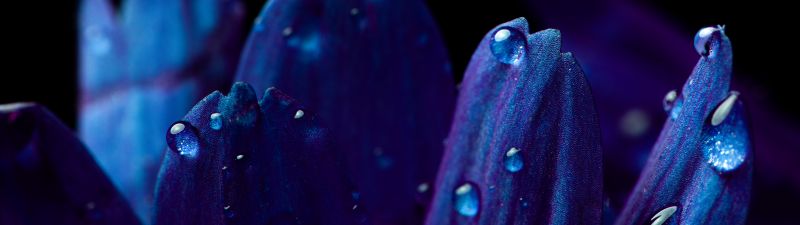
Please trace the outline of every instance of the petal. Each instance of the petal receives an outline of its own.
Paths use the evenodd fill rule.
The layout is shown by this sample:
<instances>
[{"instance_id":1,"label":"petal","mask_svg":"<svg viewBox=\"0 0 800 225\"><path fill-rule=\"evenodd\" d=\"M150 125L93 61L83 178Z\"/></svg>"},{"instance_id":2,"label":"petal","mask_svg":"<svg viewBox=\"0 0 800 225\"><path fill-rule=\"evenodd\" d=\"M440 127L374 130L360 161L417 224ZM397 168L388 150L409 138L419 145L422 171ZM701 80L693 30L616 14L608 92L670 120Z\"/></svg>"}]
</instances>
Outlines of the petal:
<instances>
[{"instance_id":1,"label":"petal","mask_svg":"<svg viewBox=\"0 0 800 225\"><path fill-rule=\"evenodd\" d=\"M85 0L82 4L80 26L82 33L80 40L81 50L81 100L79 124L80 134L100 165L130 202L142 220L147 221L152 217L153 193L157 172L165 145L161 136L164 126L177 119L206 93L229 84L237 61L241 43L239 35L243 14L242 5L237 1L159 1L133 0L125 1L123 13L119 20L106 0Z\"/></svg>"},{"instance_id":2,"label":"petal","mask_svg":"<svg viewBox=\"0 0 800 225\"><path fill-rule=\"evenodd\" d=\"M646 224L660 220L655 216L665 217L664 224L744 224L750 197L753 156L742 104L734 99L722 103L729 95L732 55L730 42L722 30L713 34L709 43L710 55L701 57L670 112L672 116L668 118L644 170L616 224ZM724 157L732 156L737 158L736 164L719 165L719 153ZM726 108L729 112L720 125L711 121L719 118L715 113ZM674 213L668 217L658 212L673 206L677 207Z\"/></svg>"},{"instance_id":3,"label":"petal","mask_svg":"<svg viewBox=\"0 0 800 225\"><path fill-rule=\"evenodd\" d=\"M500 25L487 34L474 54L464 77L453 126L446 142L446 152L438 175L432 208L425 224L598 224L600 220L602 189L602 168L599 127L589 87L581 69L575 61L571 53L561 53L560 31L551 29L529 34L526 20L521 18ZM464 183L478 190L477 213L464 212L462 197ZM500 62L506 52L501 48L524 49L518 61ZM513 38L522 38L521 47L501 44Z\"/></svg>"},{"instance_id":4,"label":"petal","mask_svg":"<svg viewBox=\"0 0 800 225\"><path fill-rule=\"evenodd\" d=\"M333 131L334 147L342 150L348 161L349 171L353 176L370 215L379 224L420 224L428 198L417 194L418 187L432 184L441 155L442 141L446 135L455 99L455 89L443 43L423 2L414 0L408 1L324 0L275 0L268 3L257 20L247 44L236 79L250 83L257 89L275 86L319 111L318 115L326 121Z\"/></svg>"},{"instance_id":5,"label":"petal","mask_svg":"<svg viewBox=\"0 0 800 225\"><path fill-rule=\"evenodd\" d=\"M0 223L9 225L26 224L140 224L134 213L120 193L115 188L80 141L74 135L72 131L57 119L44 107L27 103L0 105L0 191Z\"/></svg>"},{"instance_id":6,"label":"petal","mask_svg":"<svg viewBox=\"0 0 800 225\"><path fill-rule=\"evenodd\" d=\"M351 196L352 186L345 174L342 155L329 147L328 130L321 127L315 114L275 88L268 89L259 103L252 88L245 83L236 83L227 96L214 92L198 103L185 117L170 128L167 133L169 145L160 171L156 196L155 224L360 224L364 222L359 202Z\"/></svg>"}]
</instances>

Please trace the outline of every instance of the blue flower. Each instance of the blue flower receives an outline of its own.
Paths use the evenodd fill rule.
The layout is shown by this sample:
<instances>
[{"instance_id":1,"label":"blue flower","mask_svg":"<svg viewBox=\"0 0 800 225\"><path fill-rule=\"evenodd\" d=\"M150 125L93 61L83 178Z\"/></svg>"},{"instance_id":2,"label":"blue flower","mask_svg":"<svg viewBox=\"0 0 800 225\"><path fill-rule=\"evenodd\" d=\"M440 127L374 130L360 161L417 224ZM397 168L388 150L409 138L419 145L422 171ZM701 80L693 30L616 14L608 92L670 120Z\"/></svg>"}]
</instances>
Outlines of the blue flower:
<instances>
[{"instance_id":1,"label":"blue flower","mask_svg":"<svg viewBox=\"0 0 800 225\"><path fill-rule=\"evenodd\" d=\"M604 216L603 157L599 118L590 87L576 56L561 49L561 32L552 28L532 33L523 17L492 28L479 43L460 85L455 84L441 37L421 1L303 0L270 0L256 20L245 43L239 36L244 6L236 0L186 2L127 0L119 18L105 0L84 0L81 13L81 117L79 139L42 106L24 103L0 106L0 205L3 224L554 224L601 224ZM664 104L670 115L636 186L616 224L743 224L750 200L753 154L743 106L737 92L729 92L732 51L723 26L698 31L694 46L701 57L683 89L668 96ZM217 91L232 85L227 94Z\"/></svg>"}]
</instances>

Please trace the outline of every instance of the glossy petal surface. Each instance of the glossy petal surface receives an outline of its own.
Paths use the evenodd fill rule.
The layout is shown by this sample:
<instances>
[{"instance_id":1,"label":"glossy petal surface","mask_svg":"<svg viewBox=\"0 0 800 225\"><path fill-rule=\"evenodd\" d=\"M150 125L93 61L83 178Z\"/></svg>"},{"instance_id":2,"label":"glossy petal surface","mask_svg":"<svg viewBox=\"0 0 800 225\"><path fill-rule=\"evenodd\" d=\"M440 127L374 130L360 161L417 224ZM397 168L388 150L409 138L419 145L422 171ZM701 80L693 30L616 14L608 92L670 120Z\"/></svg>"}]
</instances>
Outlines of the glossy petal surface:
<instances>
[{"instance_id":1,"label":"glossy petal surface","mask_svg":"<svg viewBox=\"0 0 800 225\"><path fill-rule=\"evenodd\" d=\"M138 225L139 221L123 197L112 184L83 145L68 128L43 107L25 103L0 105L0 224L9 225L65 224L107 224Z\"/></svg>"},{"instance_id":2,"label":"glossy petal surface","mask_svg":"<svg viewBox=\"0 0 800 225\"><path fill-rule=\"evenodd\" d=\"M710 53L701 57L677 99L682 105L671 109L675 117L667 120L642 174L616 224L649 224L658 212L668 207L677 206L677 210L671 217L666 219L663 224L744 224L750 199L751 192L753 152L751 146L743 108L741 102L734 103L725 119L718 125L713 125L711 121L715 111L728 96L731 76L732 56L731 44L724 32L717 32L710 37L708 46ZM723 170L716 168L714 155L718 152L720 146L735 146L734 154L743 157L743 162Z\"/></svg>"},{"instance_id":3,"label":"glossy petal surface","mask_svg":"<svg viewBox=\"0 0 800 225\"><path fill-rule=\"evenodd\" d=\"M152 213L155 179L162 156L164 145L162 133L165 126L177 119L190 108L193 103L212 90L226 87L229 83L237 63L240 46L240 26L243 13L242 5L235 0L213 1L165 1L129 0L124 2L122 15L118 16L106 0L83 0L79 23L81 94L79 126L81 136L102 168L109 174L113 182L131 202L137 213L143 221L149 221Z\"/></svg>"},{"instance_id":4,"label":"glossy petal surface","mask_svg":"<svg viewBox=\"0 0 800 225\"><path fill-rule=\"evenodd\" d=\"M431 18L422 1L312 0L276 0L268 2L257 20L242 57L236 80L250 82L257 90L275 86L317 110L318 114L334 130L335 148L342 150L347 159L350 172L353 176L370 215L379 224L420 224L429 199L429 194L418 195L417 186L432 183L442 150L442 141L446 135L455 99L455 88L443 44Z\"/></svg>"},{"instance_id":5,"label":"glossy petal surface","mask_svg":"<svg viewBox=\"0 0 800 225\"><path fill-rule=\"evenodd\" d=\"M188 135L194 142L183 142L183 148L194 148L196 154L182 154L179 149L167 149L160 172L157 188L156 224L347 224L360 224L365 223L361 206L345 173L342 155L331 148L328 138L330 131L321 127L315 114L275 88L268 89L259 103L252 88L248 84L236 83L227 96L214 92L201 101L179 122L167 130L167 140L171 143L178 139L172 139L172 135ZM220 113L222 124L220 129L213 129L211 114ZM303 111L302 116L297 116L299 109Z\"/></svg>"},{"instance_id":6,"label":"glossy petal surface","mask_svg":"<svg viewBox=\"0 0 800 225\"><path fill-rule=\"evenodd\" d=\"M446 141L446 151L435 186L436 192L426 223L430 225L449 224L599 224L602 192L602 168L599 127L588 84L581 70L571 53L561 53L560 31L550 29L529 34L527 21L522 18L499 25L485 37L474 54L464 78L453 125ZM517 63L506 63L504 52L491 49L497 41L497 34L503 30L511 30L525 34L524 50ZM459 195L465 182L475 184L470 188L479 190L479 211L472 217L459 212ZM509 157L520 157L522 167L508 166ZM508 46L516 50L516 44Z\"/></svg>"}]
</instances>

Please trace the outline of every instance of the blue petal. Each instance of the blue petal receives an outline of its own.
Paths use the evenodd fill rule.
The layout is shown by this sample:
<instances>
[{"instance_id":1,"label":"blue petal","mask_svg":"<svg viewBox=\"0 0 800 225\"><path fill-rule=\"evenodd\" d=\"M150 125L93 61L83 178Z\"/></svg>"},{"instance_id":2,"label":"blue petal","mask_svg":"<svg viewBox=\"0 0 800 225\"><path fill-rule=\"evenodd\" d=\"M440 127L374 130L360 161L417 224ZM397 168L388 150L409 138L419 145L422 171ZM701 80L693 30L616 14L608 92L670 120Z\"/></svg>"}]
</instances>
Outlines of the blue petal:
<instances>
[{"instance_id":1,"label":"blue petal","mask_svg":"<svg viewBox=\"0 0 800 225\"><path fill-rule=\"evenodd\" d=\"M712 118L717 110L723 107L722 103L729 95L731 72L732 52L730 42L722 30L714 33L709 42L710 55L701 57L685 85L677 101L682 102L680 107L673 107L672 112L677 110L675 118L668 118L646 165L616 224L644 224L655 220L656 214L664 217L664 224L744 224L750 199L753 156L742 104L734 101L725 120L720 124L712 124ZM737 164L724 167L719 167L717 155L720 145L730 147L726 153L741 159ZM658 212L673 206L677 207L674 213L668 217Z\"/></svg>"},{"instance_id":2,"label":"blue petal","mask_svg":"<svg viewBox=\"0 0 800 225\"><path fill-rule=\"evenodd\" d=\"M431 225L446 224L599 224L602 204L602 155L598 121L588 84L580 67L570 53L561 53L561 36L559 31L551 29L529 34L527 20L520 18L498 26L486 35L475 52L464 77L453 126L446 142L446 150L436 183L436 193L426 223ZM463 213L461 197L465 183L479 191L478 212L472 215ZM522 55L516 60L505 60L509 51L499 51L494 47L520 49L515 45L499 44L515 37L514 32L522 35Z\"/></svg>"},{"instance_id":3,"label":"blue petal","mask_svg":"<svg viewBox=\"0 0 800 225\"><path fill-rule=\"evenodd\" d=\"M106 224L135 225L140 224L136 216L123 197L112 184L83 145L74 135L72 131L57 119L46 108L33 104L18 103L14 104L0 105L0 191L0 223L7 225L40 224Z\"/></svg>"},{"instance_id":4,"label":"blue petal","mask_svg":"<svg viewBox=\"0 0 800 225\"><path fill-rule=\"evenodd\" d=\"M364 224L362 205L351 196L353 188L345 174L342 155L330 147L329 131L320 126L318 117L312 112L275 88L268 89L261 101L257 102L255 93L249 85L237 82L226 97L216 91L201 101L180 121L175 123L167 132L167 138L171 148L167 149L159 176L156 197L157 202L155 224ZM221 126L211 125L218 120L222 121ZM180 139L190 141L174 143Z\"/></svg>"},{"instance_id":5,"label":"blue petal","mask_svg":"<svg viewBox=\"0 0 800 225\"><path fill-rule=\"evenodd\" d=\"M117 17L106 0L85 0L82 4L80 19L81 79L81 100L79 124L80 134L100 165L110 176L113 182L130 201L140 218L145 222L151 217L154 181L165 145L161 136L164 126L178 118L206 93L229 84L237 61L241 43L239 34L243 15L242 5L237 1L159 1L133 0L125 1L122 17Z\"/></svg>"},{"instance_id":6,"label":"blue petal","mask_svg":"<svg viewBox=\"0 0 800 225\"><path fill-rule=\"evenodd\" d=\"M442 143L448 129L456 93L443 43L422 1L312 0L274 0L266 5L256 22L244 52L237 75L237 80L249 82L257 89L275 86L319 111L318 115L336 132L332 134L335 143L333 147L342 151L369 213L379 224L413 224L421 222L429 197L417 193L418 187L432 184L441 155Z\"/></svg>"}]
</instances>

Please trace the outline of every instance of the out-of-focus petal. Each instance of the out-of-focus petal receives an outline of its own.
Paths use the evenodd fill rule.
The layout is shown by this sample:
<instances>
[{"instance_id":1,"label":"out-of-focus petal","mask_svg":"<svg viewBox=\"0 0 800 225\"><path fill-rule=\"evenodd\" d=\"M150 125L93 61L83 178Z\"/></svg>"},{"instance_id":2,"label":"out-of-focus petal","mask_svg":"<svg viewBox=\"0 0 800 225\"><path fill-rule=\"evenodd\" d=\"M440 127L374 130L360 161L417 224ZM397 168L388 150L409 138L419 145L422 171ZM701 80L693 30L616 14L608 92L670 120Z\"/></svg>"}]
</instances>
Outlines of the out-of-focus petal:
<instances>
[{"instance_id":1,"label":"out-of-focus petal","mask_svg":"<svg viewBox=\"0 0 800 225\"><path fill-rule=\"evenodd\" d=\"M257 20L244 51L236 79L250 83L257 89L275 86L308 105L318 110L318 114L335 132L331 134L335 141L334 147L342 150L368 212L377 224L420 224L430 196L419 195L416 189L432 184L441 155L442 146L450 121L456 93L445 49L440 36L423 2L415 0L392 1L342 0L275 0L268 3Z\"/></svg>"},{"instance_id":2,"label":"out-of-focus petal","mask_svg":"<svg viewBox=\"0 0 800 225\"><path fill-rule=\"evenodd\" d=\"M70 224L106 224L135 225L140 224L138 219L123 197L112 184L81 142L75 136L72 131L68 128L43 107L27 103L0 105L0 224L9 225Z\"/></svg>"},{"instance_id":3,"label":"out-of-focus petal","mask_svg":"<svg viewBox=\"0 0 800 225\"><path fill-rule=\"evenodd\" d=\"M162 134L164 127L178 118L206 93L226 87L232 79L241 46L240 31L243 14L242 4L236 0L213 1L185 1L169 0L163 1L133 0L125 1L122 16L118 17L106 0L83 0L80 17L81 99L79 124L80 134L99 164L129 201L141 219L148 222L151 217L154 183L164 147Z\"/></svg>"}]
</instances>

